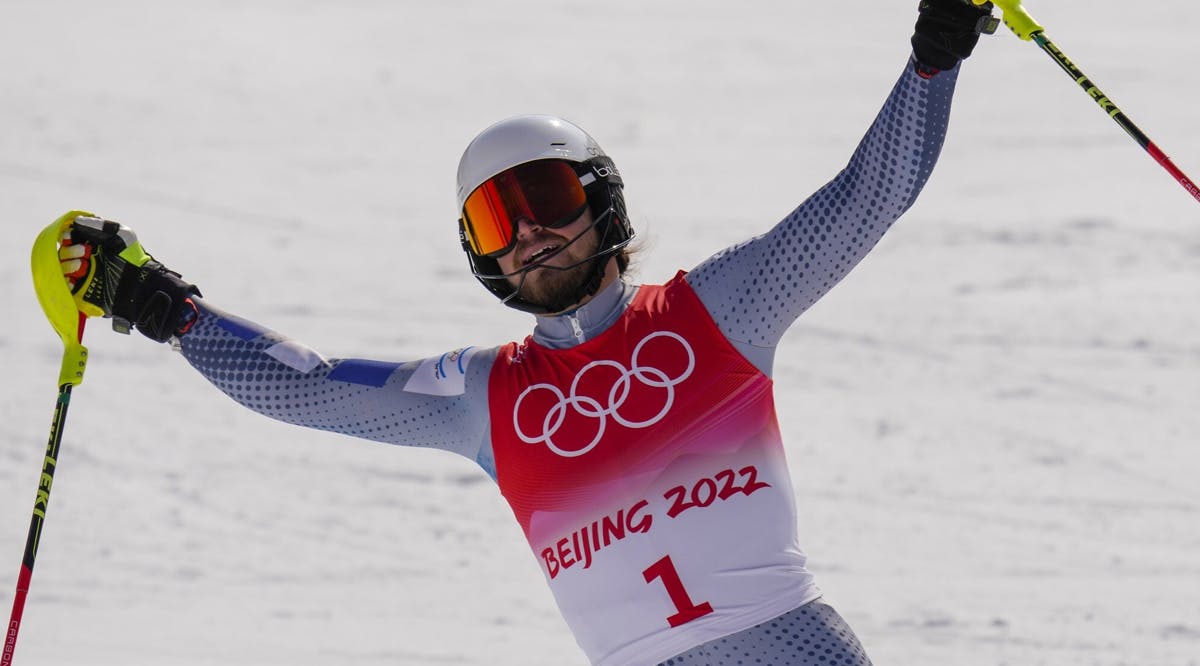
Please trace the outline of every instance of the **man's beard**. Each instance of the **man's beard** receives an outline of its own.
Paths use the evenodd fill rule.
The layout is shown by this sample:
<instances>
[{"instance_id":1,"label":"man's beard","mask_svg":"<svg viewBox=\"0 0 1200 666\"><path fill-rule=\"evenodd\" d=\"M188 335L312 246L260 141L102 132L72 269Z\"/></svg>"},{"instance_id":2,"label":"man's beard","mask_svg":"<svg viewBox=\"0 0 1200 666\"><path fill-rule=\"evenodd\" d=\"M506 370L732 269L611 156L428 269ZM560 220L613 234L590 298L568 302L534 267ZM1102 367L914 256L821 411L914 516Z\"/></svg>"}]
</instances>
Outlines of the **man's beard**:
<instances>
[{"instance_id":1,"label":"man's beard","mask_svg":"<svg viewBox=\"0 0 1200 666\"><path fill-rule=\"evenodd\" d=\"M550 313L558 313L573 308L584 296L584 287L591 277L596 259L592 259L567 269L535 268L528 272L519 292L520 296L527 301L543 307Z\"/></svg>"}]
</instances>

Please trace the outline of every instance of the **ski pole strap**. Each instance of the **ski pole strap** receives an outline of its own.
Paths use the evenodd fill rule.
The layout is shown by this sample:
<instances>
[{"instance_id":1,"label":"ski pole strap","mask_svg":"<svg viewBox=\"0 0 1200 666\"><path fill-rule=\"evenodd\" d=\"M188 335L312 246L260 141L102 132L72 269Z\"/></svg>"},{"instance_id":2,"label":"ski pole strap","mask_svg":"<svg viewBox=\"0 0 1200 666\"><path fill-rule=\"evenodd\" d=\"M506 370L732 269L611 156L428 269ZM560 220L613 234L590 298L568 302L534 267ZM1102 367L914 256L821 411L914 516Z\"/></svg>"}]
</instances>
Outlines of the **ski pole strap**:
<instances>
[{"instance_id":1,"label":"ski pole strap","mask_svg":"<svg viewBox=\"0 0 1200 666\"><path fill-rule=\"evenodd\" d=\"M57 385L78 385L82 380L87 361L87 349L80 343L86 317L79 312L69 287L63 276L58 254L58 245L63 233L68 229L77 216L92 216L84 211L71 211L63 215L48 226L37 237L32 248L31 265L35 291L39 302L48 320L63 342L64 351Z\"/></svg>"}]
</instances>

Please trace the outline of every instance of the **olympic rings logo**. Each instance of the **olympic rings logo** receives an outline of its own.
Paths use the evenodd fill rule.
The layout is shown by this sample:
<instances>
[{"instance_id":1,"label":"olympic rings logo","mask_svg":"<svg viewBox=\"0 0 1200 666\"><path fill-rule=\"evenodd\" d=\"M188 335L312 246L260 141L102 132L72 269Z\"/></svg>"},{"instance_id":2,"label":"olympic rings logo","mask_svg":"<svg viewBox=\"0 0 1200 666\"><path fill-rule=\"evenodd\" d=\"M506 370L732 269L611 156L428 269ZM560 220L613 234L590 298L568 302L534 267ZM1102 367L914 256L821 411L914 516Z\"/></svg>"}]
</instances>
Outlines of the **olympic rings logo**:
<instances>
[{"instance_id":1,"label":"olympic rings logo","mask_svg":"<svg viewBox=\"0 0 1200 666\"><path fill-rule=\"evenodd\" d=\"M671 409L675 396L675 387L691 375L695 366L695 354L689 343L677 333L660 331L646 335L633 349L629 369L617 361L607 360L592 361L579 370L572 382L568 394L552 384L540 383L527 387L516 400L513 412L513 423L516 434L523 442L531 444L545 444L554 453L563 457L578 457L591 451L603 438L609 417L626 428L639 429L648 427L661 421ZM676 341L687 356L687 367L674 378L658 367L642 364L640 354L647 343L657 338L666 338ZM639 420L628 419L619 412L630 395L632 379L647 387L665 389L663 404L653 416ZM563 425L568 415L568 410L585 417L599 419L597 432L588 444L576 450L563 449L553 439ZM557 400L542 420L542 432L531 436L522 427L518 418L523 403L528 396L537 391L549 391ZM615 368L620 374L608 391L606 402L578 393L580 382L589 371L602 367Z\"/></svg>"}]
</instances>

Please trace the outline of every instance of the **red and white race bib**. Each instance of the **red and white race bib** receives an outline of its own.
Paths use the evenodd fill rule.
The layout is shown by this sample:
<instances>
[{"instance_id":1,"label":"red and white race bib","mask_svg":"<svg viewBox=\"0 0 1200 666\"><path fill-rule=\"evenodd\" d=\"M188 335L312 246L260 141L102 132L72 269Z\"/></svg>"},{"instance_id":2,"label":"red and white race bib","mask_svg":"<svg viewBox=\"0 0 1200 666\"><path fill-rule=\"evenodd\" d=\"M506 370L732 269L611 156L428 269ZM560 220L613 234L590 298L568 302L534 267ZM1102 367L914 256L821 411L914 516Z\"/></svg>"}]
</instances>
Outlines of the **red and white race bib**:
<instances>
[{"instance_id":1,"label":"red and white race bib","mask_svg":"<svg viewBox=\"0 0 1200 666\"><path fill-rule=\"evenodd\" d=\"M705 642L766 621L819 596L797 542L795 506L773 406L772 383L728 343L681 274L664 286L643 286L621 319L599 336L570 349L550 350L528 340L503 347L490 376L489 401L498 483L522 528L577 641L594 664L653 664Z\"/></svg>"}]
</instances>

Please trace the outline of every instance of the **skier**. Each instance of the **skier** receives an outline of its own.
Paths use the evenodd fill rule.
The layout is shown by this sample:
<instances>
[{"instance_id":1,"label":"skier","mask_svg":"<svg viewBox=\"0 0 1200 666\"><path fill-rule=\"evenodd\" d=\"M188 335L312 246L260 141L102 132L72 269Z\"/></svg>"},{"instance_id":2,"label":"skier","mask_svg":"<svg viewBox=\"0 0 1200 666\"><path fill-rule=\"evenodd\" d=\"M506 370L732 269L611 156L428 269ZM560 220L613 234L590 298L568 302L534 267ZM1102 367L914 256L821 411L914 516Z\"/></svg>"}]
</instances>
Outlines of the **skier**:
<instances>
[{"instance_id":1,"label":"skier","mask_svg":"<svg viewBox=\"0 0 1200 666\"><path fill-rule=\"evenodd\" d=\"M552 116L517 116L488 127L469 144L458 167L459 236L475 277L507 306L537 315L534 331L523 341L485 349L472 347L406 363L326 358L304 345L206 303L196 288L143 252L134 232L112 221L77 217L59 253L81 311L111 318L119 331L135 328L156 341L172 341L191 365L241 405L283 421L395 444L442 448L474 459L500 486L579 645L594 664L870 664L861 644L839 614L822 599L798 542L795 503L776 420L770 376L776 345L792 322L852 269L917 197L941 150L960 61L970 55L980 34L996 29L989 4L978 7L962 0L921 0L909 60L880 113L842 172L766 233L724 250L662 285L635 285L624 279L632 236L619 170L594 139L576 125Z\"/></svg>"}]
</instances>

